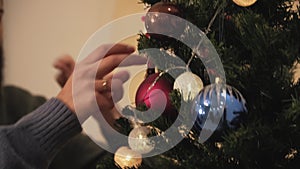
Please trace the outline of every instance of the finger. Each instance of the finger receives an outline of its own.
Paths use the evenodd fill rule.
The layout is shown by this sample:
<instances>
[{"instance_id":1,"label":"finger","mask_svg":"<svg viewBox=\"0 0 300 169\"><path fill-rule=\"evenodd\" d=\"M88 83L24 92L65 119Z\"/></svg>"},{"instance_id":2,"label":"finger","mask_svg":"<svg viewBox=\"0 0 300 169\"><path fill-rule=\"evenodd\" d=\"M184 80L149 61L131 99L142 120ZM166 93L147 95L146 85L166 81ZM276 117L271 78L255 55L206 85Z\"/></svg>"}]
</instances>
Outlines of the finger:
<instances>
[{"instance_id":1,"label":"finger","mask_svg":"<svg viewBox=\"0 0 300 169\"><path fill-rule=\"evenodd\" d=\"M56 75L56 78L55 78L58 84L62 87L63 87L67 79L67 78L60 74Z\"/></svg>"},{"instance_id":2,"label":"finger","mask_svg":"<svg viewBox=\"0 0 300 169\"><path fill-rule=\"evenodd\" d=\"M97 74L96 76L97 78L101 78L110 73L117 67L118 67L121 62L127 57L128 57L128 54L118 54L116 55L112 55L103 59L102 60L98 62L97 66L98 66L97 70Z\"/></svg>"},{"instance_id":3,"label":"finger","mask_svg":"<svg viewBox=\"0 0 300 169\"><path fill-rule=\"evenodd\" d=\"M136 49L132 46L127 45L117 43L119 44L110 44L102 45L95 49L88 57L84 59L84 62L89 63L94 63L105 57L110 55L121 54L129 54L134 52L135 50Z\"/></svg>"},{"instance_id":4,"label":"finger","mask_svg":"<svg viewBox=\"0 0 300 169\"><path fill-rule=\"evenodd\" d=\"M119 79L114 79L114 80L111 86L111 94L114 102L117 102L121 100L123 96L124 91L123 86L123 81Z\"/></svg>"},{"instance_id":5,"label":"finger","mask_svg":"<svg viewBox=\"0 0 300 169\"><path fill-rule=\"evenodd\" d=\"M108 122L111 127L116 128L115 121L121 117L122 117L122 116L118 110L115 107L111 107L113 108L103 111L102 110L100 107L101 111L101 114L102 112L103 116L107 122Z\"/></svg>"},{"instance_id":6,"label":"finger","mask_svg":"<svg viewBox=\"0 0 300 169\"><path fill-rule=\"evenodd\" d=\"M106 57L99 62L97 74L97 78L100 78L108 74L117 67L131 66L136 65L146 64L147 60L146 58L139 55L134 54L130 55L126 54L118 54L116 55L112 55L108 57Z\"/></svg>"},{"instance_id":7,"label":"finger","mask_svg":"<svg viewBox=\"0 0 300 169\"><path fill-rule=\"evenodd\" d=\"M53 65L54 67L58 67L63 64L72 69L74 68L75 62L73 58L69 55L64 55L58 58L58 59L54 61Z\"/></svg>"},{"instance_id":8,"label":"finger","mask_svg":"<svg viewBox=\"0 0 300 169\"><path fill-rule=\"evenodd\" d=\"M111 46L105 56L114 55L114 54L129 53L133 53L135 51L135 47L124 44L119 44L121 43L112 45L112 48Z\"/></svg>"},{"instance_id":9,"label":"finger","mask_svg":"<svg viewBox=\"0 0 300 169\"><path fill-rule=\"evenodd\" d=\"M62 78L68 78L71 74L72 72L69 70L70 69L65 66L62 66L56 69L60 70L59 71L57 76L60 76Z\"/></svg>"},{"instance_id":10,"label":"finger","mask_svg":"<svg viewBox=\"0 0 300 169\"><path fill-rule=\"evenodd\" d=\"M55 61L53 65L55 68L61 71L61 74L65 74L65 76L69 76L73 71L75 63L74 60L70 59L72 60L66 59L68 60L60 59L56 61Z\"/></svg>"},{"instance_id":11,"label":"finger","mask_svg":"<svg viewBox=\"0 0 300 169\"><path fill-rule=\"evenodd\" d=\"M62 69L66 69L68 66L65 64L59 61L57 61L53 64L53 68L54 67L60 70Z\"/></svg>"},{"instance_id":12,"label":"finger","mask_svg":"<svg viewBox=\"0 0 300 169\"><path fill-rule=\"evenodd\" d=\"M128 80L130 76L129 75L128 71L121 71L113 74L112 73L107 75L102 79L96 80L95 83L95 90L99 92L106 92L111 91L112 87L114 83L118 84L120 81L122 84Z\"/></svg>"},{"instance_id":13,"label":"finger","mask_svg":"<svg viewBox=\"0 0 300 169\"><path fill-rule=\"evenodd\" d=\"M124 70L122 71L114 72L114 73L112 72L107 75L104 76L103 79L112 79L111 82L112 84L116 78L117 79L118 79L122 81L123 83L127 81L130 77L130 75L128 71Z\"/></svg>"},{"instance_id":14,"label":"finger","mask_svg":"<svg viewBox=\"0 0 300 169\"><path fill-rule=\"evenodd\" d=\"M147 64L148 60L145 56L143 56L135 54L130 54L132 55L129 55L126 59L121 62L119 66L122 67L129 66L138 65L142 65Z\"/></svg>"},{"instance_id":15,"label":"finger","mask_svg":"<svg viewBox=\"0 0 300 169\"><path fill-rule=\"evenodd\" d=\"M110 91L111 89L111 80L101 79L100 80L96 80L95 83L95 89L96 91L101 93Z\"/></svg>"},{"instance_id":16,"label":"finger","mask_svg":"<svg viewBox=\"0 0 300 169\"><path fill-rule=\"evenodd\" d=\"M104 112L113 108L114 106L114 102L113 102L110 94L110 92L108 96L108 94L104 94L102 93L96 92L97 103L102 113L103 112Z\"/></svg>"}]
</instances>

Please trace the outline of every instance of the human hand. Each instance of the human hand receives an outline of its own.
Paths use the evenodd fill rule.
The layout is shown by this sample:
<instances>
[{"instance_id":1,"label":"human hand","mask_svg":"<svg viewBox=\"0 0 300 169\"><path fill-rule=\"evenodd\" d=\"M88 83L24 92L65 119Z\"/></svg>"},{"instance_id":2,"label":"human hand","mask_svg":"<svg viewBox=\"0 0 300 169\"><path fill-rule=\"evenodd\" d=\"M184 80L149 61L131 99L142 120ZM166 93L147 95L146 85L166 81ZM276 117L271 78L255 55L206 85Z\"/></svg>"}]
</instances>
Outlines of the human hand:
<instances>
[{"instance_id":1,"label":"human hand","mask_svg":"<svg viewBox=\"0 0 300 169\"><path fill-rule=\"evenodd\" d=\"M64 55L55 60L53 64L54 68L58 69L59 71L55 78L57 83L62 87L64 86L68 79L71 75L74 69L75 63L74 59L69 55Z\"/></svg>"},{"instance_id":2,"label":"human hand","mask_svg":"<svg viewBox=\"0 0 300 169\"><path fill-rule=\"evenodd\" d=\"M65 85L59 93L57 97L59 99L63 102L74 112L76 111L77 116L81 122L83 121L92 115L98 115L99 109L106 120L111 126L114 122L120 115L115 110L115 102L122 98L123 92L122 84L129 79L129 74L126 72L114 72L115 68L122 66L127 66L141 64L146 64L146 58L132 54L136 50L132 47L121 44L116 44L114 45L103 45L99 47L84 59L76 64L73 73L68 80ZM96 103L97 107L94 107Z\"/></svg>"}]
</instances>

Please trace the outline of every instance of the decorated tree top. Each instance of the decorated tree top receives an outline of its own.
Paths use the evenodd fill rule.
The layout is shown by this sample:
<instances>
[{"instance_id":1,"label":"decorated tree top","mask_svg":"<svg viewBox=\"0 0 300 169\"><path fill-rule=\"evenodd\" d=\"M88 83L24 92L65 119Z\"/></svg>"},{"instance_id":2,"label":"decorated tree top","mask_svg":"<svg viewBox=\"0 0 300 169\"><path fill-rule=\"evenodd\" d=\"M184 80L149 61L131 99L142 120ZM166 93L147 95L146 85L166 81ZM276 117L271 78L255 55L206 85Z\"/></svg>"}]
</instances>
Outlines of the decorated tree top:
<instances>
[{"instance_id":1,"label":"decorated tree top","mask_svg":"<svg viewBox=\"0 0 300 169\"><path fill-rule=\"evenodd\" d=\"M172 104L167 111L175 112L173 108L184 114L175 117L182 121L189 120L191 114L196 113L195 123L191 124L191 129L186 131L181 125L171 134L185 132L184 138L168 151L148 158L143 158L139 168L257 168L297 168L300 164L300 118L299 85L298 80L294 78L295 65L298 63L300 55L300 26L298 1L278 0L274 1L266 0L172 0L168 1L152 0L141 0L148 10L145 25L147 31L139 34L138 49L147 56L157 69L152 75L146 77L143 85L142 92L138 92L137 100L140 104L133 109L124 109L125 114L135 114L141 118L147 114L140 114L136 112L147 111L153 115L156 110L152 111L150 102L144 101L152 98L150 97L152 89L162 89L167 103L171 102ZM155 120L136 127L130 121L122 119L118 120L117 124L127 136L135 130L142 131L141 142L134 142L130 148L141 153L144 149L137 149L138 143L155 143L148 151L154 151L163 142L172 144L174 140L162 140L159 144L150 138L154 136L163 136L168 139L165 131L174 125L174 116L161 116ZM203 142L198 139L201 132L212 135ZM105 168L115 166L113 161L108 164L99 163L98 168ZM153 104L160 104L161 99L155 95ZM191 88L197 89L196 94L186 86L195 82ZM208 131L205 122L214 126L212 131ZM213 81L221 77L221 87ZM222 65L221 70L218 65L219 60ZM217 123L206 121L212 121L217 118ZM198 28L202 33L195 33ZM112 161L111 155L106 157ZM159 49L154 51L144 49ZM192 43L187 45L187 40ZM174 87L177 83L180 87ZM142 130L144 126L148 130Z\"/></svg>"}]
</instances>

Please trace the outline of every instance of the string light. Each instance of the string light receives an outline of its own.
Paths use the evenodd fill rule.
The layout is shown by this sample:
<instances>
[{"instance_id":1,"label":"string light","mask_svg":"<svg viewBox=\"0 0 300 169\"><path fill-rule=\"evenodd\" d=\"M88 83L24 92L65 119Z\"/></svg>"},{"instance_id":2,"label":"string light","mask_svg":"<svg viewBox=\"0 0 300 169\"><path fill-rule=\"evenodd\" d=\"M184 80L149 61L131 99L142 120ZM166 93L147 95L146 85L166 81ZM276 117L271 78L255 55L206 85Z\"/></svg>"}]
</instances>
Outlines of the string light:
<instances>
[{"instance_id":1,"label":"string light","mask_svg":"<svg viewBox=\"0 0 300 169\"><path fill-rule=\"evenodd\" d=\"M139 127L135 127L130 133L128 138L128 142L131 149L142 154L145 154L150 152L154 149L155 145L156 144L152 141L150 139L148 136L150 133L151 132L151 128L150 127L142 126L137 126Z\"/></svg>"},{"instance_id":2,"label":"string light","mask_svg":"<svg viewBox=\"0 0 300 169\"><path fill-rule=\"evenodd\" d=\"M141 165L142 161L142 156L138 152L131 150L129 147L123 146L116 151L114 158L115 163L120 167L123 169L130 168L137 168Z\"/></svg>"}]
</instances>

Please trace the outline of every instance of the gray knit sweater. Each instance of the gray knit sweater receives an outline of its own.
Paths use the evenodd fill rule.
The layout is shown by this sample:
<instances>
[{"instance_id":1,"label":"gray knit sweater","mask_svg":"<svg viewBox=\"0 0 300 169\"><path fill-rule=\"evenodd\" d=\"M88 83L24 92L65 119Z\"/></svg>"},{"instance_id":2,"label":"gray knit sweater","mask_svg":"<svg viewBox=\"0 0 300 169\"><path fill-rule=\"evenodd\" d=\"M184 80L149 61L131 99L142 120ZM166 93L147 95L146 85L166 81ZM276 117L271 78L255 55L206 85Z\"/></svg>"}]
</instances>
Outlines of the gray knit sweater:
<instances>
[{"instance_id":1,"label":"gray knit sweater","mask_svg":"<svg viewBox=\"0 0 300 169\"><path fill-rule=\"evenodd\" d=\"M74 136L81 132L82 129L75 114L70 111L59 99L52 98L33 112L20 119L16 124L8 126L2 126L0 129L0 169L46 169L56 153L61 149L64 144Z\"/></svg>"}]
</instances>

